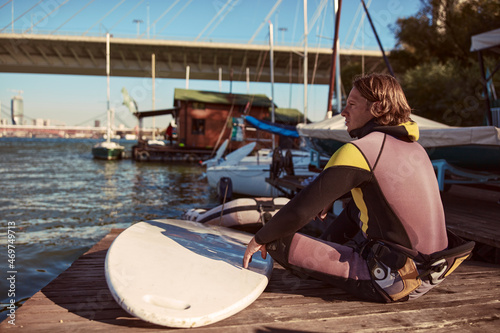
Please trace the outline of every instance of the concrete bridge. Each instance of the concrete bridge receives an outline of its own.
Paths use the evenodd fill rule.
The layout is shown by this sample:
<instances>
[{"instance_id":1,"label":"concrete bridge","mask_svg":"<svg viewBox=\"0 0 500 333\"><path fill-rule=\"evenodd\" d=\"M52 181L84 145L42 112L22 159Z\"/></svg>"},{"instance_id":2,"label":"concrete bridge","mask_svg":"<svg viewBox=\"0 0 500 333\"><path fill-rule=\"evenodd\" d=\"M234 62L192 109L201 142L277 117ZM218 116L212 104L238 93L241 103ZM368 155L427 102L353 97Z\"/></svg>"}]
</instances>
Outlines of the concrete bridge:
<instances>
[{"instance_id":1,"label":"concrete bridge","mask_svg":"<svg viewBox=\"0 0 500 333\"><path fill-rule=\"evenodd\" d=\"M107 129L106 127L74 126L46 126L24 125L14 125L0 124L0 137L22 137L55 138L87 138L102 139L106 133ZM132 134L134 141L138 132L138 128L130 128L121 127L114 129L115 135L121 138L125 138ZM140 133L147 138L151 138L153 131L151 128L143 128ZM157 138L162 138L161 133L156 132Z\"/></svg>"},{"instance_id":2,"label":"concrete bridge","mask_svg":"<svg viewBox=\"0 0 500 333\"><path fill-rule=\"evenodd\" d=\"M223 81L244 81L248 79L252 82L270 82L269 45L220 43L112 37L110 42L111 76L142 77L151 77L151 56L155 53L156 71L156 78L186 79L186 70L189 65L190 79L211 80L219 80L219 70ZM106 37L70 36L14 33L1 33L0 38L0 72L87 75L106 75ZM274 46L274 82L293 83L303 83L303 48L296 46ZM330 79L330 71L332 48L308 48L308 71L309 83L320 84L328 84ZM380 51L368 51L339 49L341 66L359 60L364 56L366 72L384 70L385 66Z\"/></svg>"}]
</instances>

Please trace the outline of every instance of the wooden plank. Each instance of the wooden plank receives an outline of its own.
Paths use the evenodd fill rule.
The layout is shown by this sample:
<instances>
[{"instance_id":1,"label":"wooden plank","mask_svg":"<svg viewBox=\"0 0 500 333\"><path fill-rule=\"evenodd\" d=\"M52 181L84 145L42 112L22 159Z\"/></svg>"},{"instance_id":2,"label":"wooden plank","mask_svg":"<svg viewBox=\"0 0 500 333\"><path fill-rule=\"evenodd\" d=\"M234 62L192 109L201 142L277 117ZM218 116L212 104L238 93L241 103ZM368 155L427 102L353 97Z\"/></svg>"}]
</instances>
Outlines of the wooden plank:
<instances>
[{"instance_id":1,"label":"wooden plank","mask_svg":"<svg viewBox=\"0 0 500 333\"><path fill-rule=\"evenodd\" d=\"M445 209L447 227L458 235L493 247L500 248L500 206L499 202L500 196L500 192L475 188L467 186L453 185L449 191L442 194L443 205Z\"/></svg>"},{"instance_id":2,"label":"wooden plank","mask_svg":"<svg viewBox=\"0 0 500 333\"><path fill-rule=\"evenodd\" d=\"M265 291L252 305L231 317L208 326L189 330L199 332L226 332L243 331L248 332L283 331L311 332L354 331L359 332L412 331L416 330L433 332L454 331L496 331L500 325L500 295L496 289L500 284L500 266L478 262L468 261L462 265L440 285L420 299L410 302L383 304L360 301L340 289L329 286L322 282L309 279L301 279L276 265L269 284ZM0 331L22 329L26 331L129 331L138 332L155 330L160 332L181 331L149 324L126 313L113 299L107 287L104 274L104 263L106 252L112 242L121 231L115 229L77 260L72 266L30 299L16 311L16 326L9 325L6 320L0 324ZM450 224L466 231L479 225L494 229L495 222L490 220L496 213L496 194L468 191L458 187L455 191L443 196ZM482 207L490 211L470 214L466 210L472 206ZM499 230L494 230L489 238L497 237Z\"/></svg>"},{"instance_id":3,"label":"wooden plank","mask_svg":"<svg viewBox=\"0 0 500 333\"><path fill-rule=\"evenodd\" d=\"M312 280L302 280L277 267L274 272L270 283L263 296L245 310L221 322L197 330L201 332L228 331L243 327L250 332L266 329L296 330L299 326L311 331L331 331L336 327L352 328L358 330L374 326L369 322L377 320L377 330L387 330L407 329L411 319L418 316L439 313L439 321L435 316L425 321L418 319L418 329L432 329L443 326L457 328L474 323L479 326L483 323L498 320L491 316L498 303L498 295L490 292L491 276L495 277L498 285L498 267L470 262L462 266L440 286L424 298L413 302L386 304L360 302L339 289L330 287L321 282ZM37 295L28 301L19 311L18 316L30 318L28 323L21 322L23 329L32 328L37 330L62 329L108 330L111 328L120 330L144 328L159 330L156 326L135 319L119 307L112 299L107 289L94 288L90 294L75 298L67 297L60 299L62 290L58 292L59 296L51 299L54 295ZM450 316L449 306L467 311L467 320L457 319L458 313ZM477 306L484 310L475 310L469 314ZM160 331L170 331L166 327ZM426 310L422 312L422 303ZM490 293L486 298L485 291ZM469 287L464 293L464 287ZM461 305L466 303L468 308Z\"/></svg>"}]
</instances>

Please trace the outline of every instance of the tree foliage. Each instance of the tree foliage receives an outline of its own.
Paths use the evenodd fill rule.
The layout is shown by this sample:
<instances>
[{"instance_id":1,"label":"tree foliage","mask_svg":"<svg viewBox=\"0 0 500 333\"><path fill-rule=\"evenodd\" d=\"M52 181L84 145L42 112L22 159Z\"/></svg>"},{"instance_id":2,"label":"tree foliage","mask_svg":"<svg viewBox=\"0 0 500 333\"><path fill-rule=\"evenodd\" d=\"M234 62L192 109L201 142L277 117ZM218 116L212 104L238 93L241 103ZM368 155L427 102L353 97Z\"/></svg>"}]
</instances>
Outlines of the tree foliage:
<instances>
[{"instance_id":1,"label":"tree foliage","mask_svg":"<svg viewBox=\"0 0 500 333\"><path fill-rule=\"evenodd\" d=\"M457 60L450 60L444 63L440 63L435 61L421 64L406 71L401 78L409 102L413 109L413 112L426 118L431 119L454 126L472 126L479 125L483 122L484 103L484 99L482 95L482 88L477 80L470 80L470 77L478 76L479 70L479 66L462 67Z\"/></svg>"},{"instance_id":2,"label":"tree foliage","mask_svg":"<svg viewBox=\"0 0 500 333\"><path fill-rule=\"evenodd\" d=\"M480 72L476 52L470 52L471 37L476 34L500 28L500 0L422 0L421 10L415 15L407 18L400 18L393 29L398 41L396 49L391 52L390 60L401 81L409 101L416 113L428 118L454 125L481 125L484 111L484 102L482 95ZM487 64L493 64L493 59L486 59Z\"/></svg>"}]
</instances>

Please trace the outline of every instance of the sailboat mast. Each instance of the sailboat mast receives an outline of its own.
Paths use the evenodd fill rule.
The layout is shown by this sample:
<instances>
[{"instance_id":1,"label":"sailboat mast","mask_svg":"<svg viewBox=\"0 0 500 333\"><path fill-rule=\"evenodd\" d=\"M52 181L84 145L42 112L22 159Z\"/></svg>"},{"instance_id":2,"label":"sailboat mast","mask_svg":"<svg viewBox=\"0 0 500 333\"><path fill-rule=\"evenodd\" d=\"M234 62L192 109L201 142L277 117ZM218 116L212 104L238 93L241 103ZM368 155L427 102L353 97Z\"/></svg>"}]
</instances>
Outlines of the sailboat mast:
<instances>
[{"instance_id":1,"label":"sailboat mast","mask_svg":"<svg viewBox=\"0 0 500 333\"><path fill-rule=\"evenodd\" d=\"M271 116L271 120L273 124L275 121L275 117L274 96L274 61L273 40L273 25L270 21L269 24L269 30L270 36L269 40L270 48L270 66L271 94L271 110L272 108ZM275 144L275 137L273 133L272 136L272 148L274 152Z\"/></svg>"},{"instance_id":2,"label":"sailboat mast","mask_svg":"<svg viewBox=\"0 0 500 333\"><path fill-rule=\"evenodd\" d=\"M365 3L364 0L361 0L361 2L365 11L367 17L371 27L373 31L382 54L387 67L391 75L391 76L395 77L395 75L387 57L384 51L384 49L382 45L372 20Z\"/></svg>"},{"instance_id":3,"label":"sailboat mast","mask_svg":"<svg viewBox=\"0 0 500 333\"><path fill-rule=\"evenodd\" d=\"M334 0L335 5L334 6L336 18L335 27L335 31L333 45L333 51L331 61L331 65L330 80L328 97L327 110L329 115L332 111L333 88L335 79L337 76L337 82L340 75L337 75L338 68L336 68L338 63L338 48L339 28L340 16L341 10L342 0L338 0L338 9L337 6L337 0ZM341 89L337 89L337 92ZM340 88L340 84L338 82L339 86Z\"/></svg>"},{"instance_id":4,"label":"sailboat mast","mask_svg":"<svg viewBox=\"0 0 500 333\"><path fill-rule=\"evenodd\" d=\"M111 136L111 120L110 99L110 35L108 32L106 35L106 64L107 86L107 142L110 142Z\"/></svg>"},{"instance_id":5,"label":"sailboat mast","mask_svg":"<svg viewBox=\"0 0 500 333\"><path fill-rule=\"evenodd\" d=\"M337 52L336 55L336 86L337 108L337 113L341 114L342 110L342 103L341 82L341 78L340 57L340 49L339 38L337 38L336 45ZM337 1L339 2L335 1L336 12L339 14L338 19L340 23L340 9L341 1L343 0L339 0Z\"/></svg>"},{"instance_id":6,"label":"sailboat mast","mask_svg":"<svg viewBox=\"0 0 500 333\"><path fill-rule=\"evenodd\" d=\"M304 60L303 64L304 70L304 123L307 123L308 109L308 93L307 89L308 83L308 57L307 42L308 36L307 13L307 0L303 0L304 8Z\"/></svg>"},{"instance_id":7,"label":"sailboat mast","mask_svg":"<svg viewBox=\"0 0 500 333\"><path fill-rule=\"evenodd\" d=\"M153 52L152 57L152 110L155 111L155 55ZM155 133L156 129L155 128L155 118L153 115L152 120L153 133L152 138L154 140L156 140Z\"/></svg>"}]
</instances>

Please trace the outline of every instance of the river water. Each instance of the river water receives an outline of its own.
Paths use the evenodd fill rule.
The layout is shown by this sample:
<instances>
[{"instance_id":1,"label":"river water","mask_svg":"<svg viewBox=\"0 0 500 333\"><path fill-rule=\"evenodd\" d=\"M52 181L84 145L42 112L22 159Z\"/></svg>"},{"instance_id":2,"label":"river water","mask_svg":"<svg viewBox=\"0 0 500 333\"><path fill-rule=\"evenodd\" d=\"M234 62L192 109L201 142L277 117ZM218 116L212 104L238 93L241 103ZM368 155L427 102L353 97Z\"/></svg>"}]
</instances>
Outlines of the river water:
<instances>
[{"instance_id":1,"label":"river water","mask_svg":"<svg viewBox=\"0 0 500 333\"><path fill-rule=\"evenodd\" d=\"M64 271L75 260L108 233L113 228L125 228L138 221L159 218L178 218L187 210L194 207L208 207L217 205L216 193L211 190L203 176L203 169L196 165L181 165L135 162L131 160L107 161L93 160L90 149L98 140L82 139L48 139L0 138L0 301L0 321L4 320L8 313L7 307L13 298L18 306ZM134 142L119 142L129 150ZM15 283L7 279L15 275Z\"/></svg>"}]
</instances>

